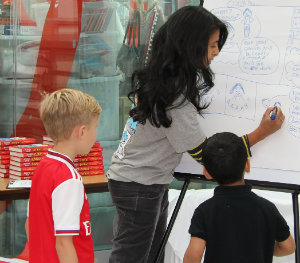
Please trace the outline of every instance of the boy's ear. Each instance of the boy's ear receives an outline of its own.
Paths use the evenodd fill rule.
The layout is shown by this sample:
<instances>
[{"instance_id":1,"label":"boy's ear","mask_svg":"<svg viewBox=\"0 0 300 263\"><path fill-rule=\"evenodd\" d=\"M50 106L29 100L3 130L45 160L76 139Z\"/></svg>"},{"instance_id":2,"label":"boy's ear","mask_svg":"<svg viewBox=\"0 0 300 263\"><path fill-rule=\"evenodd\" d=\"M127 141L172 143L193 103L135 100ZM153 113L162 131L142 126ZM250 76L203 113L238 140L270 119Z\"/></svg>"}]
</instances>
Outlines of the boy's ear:
<instances>
[{"instance_id":1,"label":"boy's ear","mask_svg":"<svg viewBox=\"0 0 300 263\"><path fill-rule=\"evenodd\" d=\"M79 125L74 128L74 132L76 137L79 138L84 135L86 128L86 126L84 125Z\"/></svg>"},{"instance_id":2,"label":"boy's ear","mask_svg":"<svg viewBox=\"0 0 300 263\"><path fill-rule=\"evenodd\" d=\"M250 159L247 159L245 166L244 172L245 172L249 173L250 171Z\"/></svg>"},{"instance_id":3,"label":"boy's ear","mask_svg":"<svg viewBox=\"0 0 300 263\"><path fill-rule=\"evenodd\" d=\"M204 166L203 167L203 173L206 179L211 180L213 179Z\"/></svg>"}]
</instances>

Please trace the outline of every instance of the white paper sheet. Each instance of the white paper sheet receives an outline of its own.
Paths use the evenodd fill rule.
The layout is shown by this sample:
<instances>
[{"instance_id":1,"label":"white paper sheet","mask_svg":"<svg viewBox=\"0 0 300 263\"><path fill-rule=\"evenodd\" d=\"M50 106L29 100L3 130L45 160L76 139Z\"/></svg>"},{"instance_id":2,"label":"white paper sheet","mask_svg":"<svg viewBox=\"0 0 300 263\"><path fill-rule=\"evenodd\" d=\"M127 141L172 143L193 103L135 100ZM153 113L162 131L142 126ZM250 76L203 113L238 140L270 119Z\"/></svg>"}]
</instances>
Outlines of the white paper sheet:
<instances>
[{"instance_id":1,"label":"white paper sheet","mask_svg":"<svg viewBox=\"0 0 300 263\"><path fill-rule=\"evenodd\" d=\"M251 160L252 167L276 170L300 171L300 34L300 1L234 0L225 1L215 0L208 0L204 2L204 7L211 11L227 23L230 31L228 39L219 56L214 59L211 65L212 69L215 73L215 85L206 96L206 101L212 101L204 117L202 127L208 136L217 132L230 131L240 135L253 131L258 125L267 107L273 106L275 102L279 102L286 117L284 124L281 130L252 147L253 156Z\"/></svg>"}]
</instances>

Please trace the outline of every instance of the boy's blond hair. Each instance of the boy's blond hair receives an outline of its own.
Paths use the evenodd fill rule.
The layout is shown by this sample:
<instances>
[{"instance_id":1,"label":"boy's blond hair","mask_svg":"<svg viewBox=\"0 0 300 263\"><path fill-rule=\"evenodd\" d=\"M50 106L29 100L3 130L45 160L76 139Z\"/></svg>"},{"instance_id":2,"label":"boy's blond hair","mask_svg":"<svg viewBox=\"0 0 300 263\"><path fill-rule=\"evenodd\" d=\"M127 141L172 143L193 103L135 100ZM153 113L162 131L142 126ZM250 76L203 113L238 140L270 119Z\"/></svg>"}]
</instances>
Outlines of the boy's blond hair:
<instances>
[{"instance_id":1,"label":"boy's blond hair","mask_svg":"<svg viewBox=\"0 0 300 263\"><path fill-rule=\"evenodd\" d=\"M91 123L92 119L99 116L102 110L99 104L95 98L78 90L70 89L65 88L46 95L41 103L40 108L40 116L42 120L47 133L55 142L63 140L69 138L74 129L78 125L87 125L87 126Z\"/></svg>"}]
</instances>

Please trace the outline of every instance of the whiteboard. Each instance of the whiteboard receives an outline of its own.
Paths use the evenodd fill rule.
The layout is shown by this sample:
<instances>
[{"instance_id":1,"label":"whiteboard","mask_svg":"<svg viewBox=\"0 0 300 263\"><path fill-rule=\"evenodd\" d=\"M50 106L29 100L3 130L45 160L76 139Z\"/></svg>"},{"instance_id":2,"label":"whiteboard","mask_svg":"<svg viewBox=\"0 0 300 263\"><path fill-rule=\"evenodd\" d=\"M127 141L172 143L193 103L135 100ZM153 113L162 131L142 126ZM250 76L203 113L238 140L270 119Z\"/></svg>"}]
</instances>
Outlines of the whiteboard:
<instances>
[{"instance_id":1,"label":"whiteboard","mask_svg":"<svg viewBox=\"0 0 300 263\"><path fill-rule=\"evenodd\" d=\"M257 168L252 166L252 160L250 160L251 168L250 173L245 173L245 179L261 181L265 182L280 183L298 185L300 185L300 177L299 172L286 170L277 170L271 169ZM203 166L193 159L188 153L184 153L184 154L180 163L175 170L177 172L182 173L199 174L203 174Z\"/></svg>"},{"instance_id":2,"label":"whiteboard","mask_svg":"<svg viewBox=\"0 0 300 263\"><path fill-rule=\"evenodd\" d=\"M275 0L205 0L204 6L227 24L229 29L229 35L227 41L219 55L211 62L211 67L215 75L215 85L204 97L204 101L211 103L201 119L202 127L208 137L217 132L229 131L241 135L251 132L259 125L261 118L267 107L273 106L276 102L280 104L286 118L281 130L255 145L251 147L252 155L251 162L252 170L250 174L246 175L249 179L282 183L300 184L300 49L300 2L296 0L279 1ZM185 155L176 171L198 173L194 170L201 171L201 166Z\"/></svg>"}]
</instances>

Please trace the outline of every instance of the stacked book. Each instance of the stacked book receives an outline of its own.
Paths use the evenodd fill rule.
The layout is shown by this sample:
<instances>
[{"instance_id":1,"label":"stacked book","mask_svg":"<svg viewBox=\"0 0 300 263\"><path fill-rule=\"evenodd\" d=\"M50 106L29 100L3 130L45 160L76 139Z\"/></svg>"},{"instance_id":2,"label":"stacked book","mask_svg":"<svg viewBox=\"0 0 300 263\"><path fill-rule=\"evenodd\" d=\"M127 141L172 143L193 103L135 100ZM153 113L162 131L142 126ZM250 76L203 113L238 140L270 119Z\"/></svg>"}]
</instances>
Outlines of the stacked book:
<instances>
[{"instance_id":1,"label":"stacked book","mask_svg":"<svg viewBox=\"0 0 300 263\"><path fill-rule=\"evenodd\" d=\"M85 176L96 175L100 175L105 174L103 162L103 157L102 153L103 149L98 141L93 146L88 154L84 155L77 155L75 159L74 160L74 164L80 175ZM43 144L53 145L53 141L49 136L45 135L43 137Z\"/></svg>"},{"instance_id":2,"label":"stacked book","mask_svg":"<svg viewBox=\"0 0 300 263\"><path fill-rule=\"evenodd\" d=\"M0 177L6 178L9 177L10 156L10 154L9 147L18 145L22 145L35 143L35 139L34 138L20 137L14 137L10 138L0 138Z\"/></svg>"},{"instance_id":3,"label":"stacked book","mask_svg":"<svg viewBox=\"0 0 300 263\"><path fill-rule=\"evenodd\" d=\"M48 145L40 144L32 144L28 145L23 145L11 146L9 147L10 155L9 178L15 179L26 180L31 180L35 169L40 161L52 146Z\"/></svg>"},{"instance_id":4,"label":"stacked book","mask_svg":"<svg viewBox=\"0 0 300 263\"><path fill-rule=\"evenodd\" d=\"M43 138L43 144L52 145L54 145L54 142L52 138L47 135L44 135Z\"/></svg>"},{"instance_id":5,"label":"stacked book","mask_svg":"<svg viewBox=\"0 0 300 263\"><path fill-rule=\"evenodd\" d=\"M96 175L100 175L105 174L103 162L103 157L102 153L103 149L98 141L93 146L90 151L87 155L77 155L75 159L74 160L74 164L80 175L85 176Z\"/></svg>"}]
</instances>

